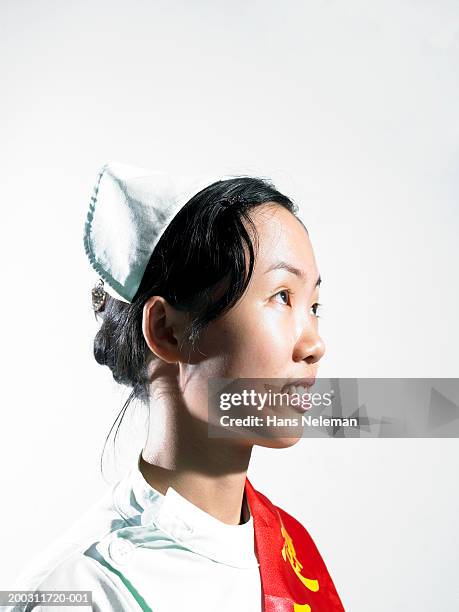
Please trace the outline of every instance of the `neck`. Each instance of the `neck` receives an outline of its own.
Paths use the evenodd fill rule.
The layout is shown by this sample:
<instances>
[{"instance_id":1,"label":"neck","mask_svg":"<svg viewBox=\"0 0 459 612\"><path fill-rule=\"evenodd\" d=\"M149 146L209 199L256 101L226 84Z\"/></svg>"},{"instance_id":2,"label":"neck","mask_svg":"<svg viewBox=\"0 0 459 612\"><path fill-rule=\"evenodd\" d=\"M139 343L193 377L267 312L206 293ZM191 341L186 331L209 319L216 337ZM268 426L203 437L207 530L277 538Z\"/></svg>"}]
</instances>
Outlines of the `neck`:
<instances>
[{"instance_id":1,"label":"neck","mask_svg":"<svg viewBox=\"0 0 459 612\"><path fill-rule=\"evenodd\" d=\"M250 515L244 493L246 477L252 449L251 445L244 445L234 439L216 438L209 437L206 422L193 418L179 400L172 401L172 395L166 395L167 400L157 401L150 409L150 416L147 440L141 455L139 466L143 476L150 485L164 495L170 486L195 505L222 522L232 525L248 522Z\"/></svg>"}]
</instances>

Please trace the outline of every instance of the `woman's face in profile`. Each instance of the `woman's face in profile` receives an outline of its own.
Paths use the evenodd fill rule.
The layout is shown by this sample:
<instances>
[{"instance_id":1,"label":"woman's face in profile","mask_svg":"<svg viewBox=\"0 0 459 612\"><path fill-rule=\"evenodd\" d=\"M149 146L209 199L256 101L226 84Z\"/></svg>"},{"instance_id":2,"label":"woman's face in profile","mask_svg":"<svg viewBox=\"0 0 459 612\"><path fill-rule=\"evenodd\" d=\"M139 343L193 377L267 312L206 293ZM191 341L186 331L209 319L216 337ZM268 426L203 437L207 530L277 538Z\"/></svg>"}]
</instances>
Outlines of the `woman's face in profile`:
<instances>
[{"instance_id":1,"label":"woman's face in profile","mask_svg":"<svg viewBox=\"0 0 459 612\"><path fill-rule=\"evenodd\" d=\"M194 416L201 419L207 418L202 412L207 410L207 382L210 377L229 378L263 378L296 379L316 376L319 362L325 351L324 344L318 332L317 305L319 301L319 274L311 244L306 229L294 215L280 205L268 204L252 209L251 214L257 229L259 240L253 275L248 288L238 303L224 315L207 326L203 333L191 363L182 363L181 383L185 402ZM278 438L275 446L292 445L283 442Z\"/></svg>"}]
</instances>

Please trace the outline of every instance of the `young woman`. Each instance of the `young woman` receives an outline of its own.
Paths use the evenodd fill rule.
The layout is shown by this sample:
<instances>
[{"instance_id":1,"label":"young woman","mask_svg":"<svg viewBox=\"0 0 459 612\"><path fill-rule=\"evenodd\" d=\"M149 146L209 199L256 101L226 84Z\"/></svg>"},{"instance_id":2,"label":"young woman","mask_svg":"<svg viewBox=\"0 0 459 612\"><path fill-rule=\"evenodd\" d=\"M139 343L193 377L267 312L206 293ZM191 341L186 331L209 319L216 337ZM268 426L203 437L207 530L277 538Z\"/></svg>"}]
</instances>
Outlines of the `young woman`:
<instances>
[{"instance_id":1,"label":"young woman","mask_svg":"<svg viewBox=\"0 0 459 612\"><path fill-rule=\"evenodd\" d=\"M93 343L96 362L109 367L116 381L133 389L124 408L136 398L150 409L146 442L129 473L58 542L18 588L36 590L91 590L93 610L176 612L183 610L205 612L306 612L343 611L343 607L324 563L308 532L298 521L255 489L246 476L254 444L279 448L293 445L299 437L245 435L215 437L209 436L208 387L209 379L274 378L310 386L325 348L318 332L319 273L307 230L297 216L297 207L265 180L248 177L231 178L208 185L184 203L158 193L155 175L118 164L108 164L100 172L85 227L85 250L102 281L93 292L93 306L102 323ZM36 610L48 609L40 603Z\"/></svg>"}]
</instances>

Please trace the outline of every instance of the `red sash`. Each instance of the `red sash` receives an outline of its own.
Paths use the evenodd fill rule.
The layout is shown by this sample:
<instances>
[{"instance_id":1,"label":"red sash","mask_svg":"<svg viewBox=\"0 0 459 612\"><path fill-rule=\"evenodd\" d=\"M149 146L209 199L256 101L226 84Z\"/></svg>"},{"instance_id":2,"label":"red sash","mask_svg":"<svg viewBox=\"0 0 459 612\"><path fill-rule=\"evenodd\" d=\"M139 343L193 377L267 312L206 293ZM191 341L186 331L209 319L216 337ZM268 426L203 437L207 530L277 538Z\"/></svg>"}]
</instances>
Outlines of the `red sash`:
<instances>
[{"instance_id":1,"label":"red sash","mask_svg":"<svg viewBox=\"0 0 459 612\"><path fill-rule=\"evenodd\" d=\"M264 601L263 612L345 612L335 587L322 558L310 535L301 523L280 508L271 503L267 497L255 490L246 477L245 494L254 520L255 550L260 566L261 583Z\"/></svg>"}]
</instances>

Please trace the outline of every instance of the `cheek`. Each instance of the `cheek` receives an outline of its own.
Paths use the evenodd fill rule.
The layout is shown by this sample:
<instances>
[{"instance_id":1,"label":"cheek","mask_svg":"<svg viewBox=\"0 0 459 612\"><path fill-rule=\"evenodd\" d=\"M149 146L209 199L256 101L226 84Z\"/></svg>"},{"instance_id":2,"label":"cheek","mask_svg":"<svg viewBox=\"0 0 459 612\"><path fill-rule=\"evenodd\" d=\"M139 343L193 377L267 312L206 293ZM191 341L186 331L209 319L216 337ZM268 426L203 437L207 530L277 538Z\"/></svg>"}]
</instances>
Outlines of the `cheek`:
<instances>
[{"instance_id":1,"label":"cheek","mask_svg":"<svg viewBox=\"0 0 459 612\"><path fill-rule=\"evenodd\" d=\"M207 327L199 344L198 358L191 363L184 364L182 380L186 381L184 392L184 399L190 413L201 420L209 421L208 404L208 380L214 378L283 378L288 375L292 359L293 343L293 330L288 315L274 308L259 307L248 310L239 309L214 322Z\"/></svg>"},{"instance_id":2,"label":"cheek","mask_svg":"<svg viewBox=\"0 0 459 612\"><path fill-rule=\"evenodd\" d=\"M206 354L212 354L214 358L207 361L206 365L207 375L232 378L243 377L283 377L292 355L292 332L288 324L288 316L276 309L264 306L259 308L253 308L250 312L242 308L233 313L229 313L224 319L213 326L212 332L207 339L207 348L211 350Z\"/></svg>"}]
</instances>

